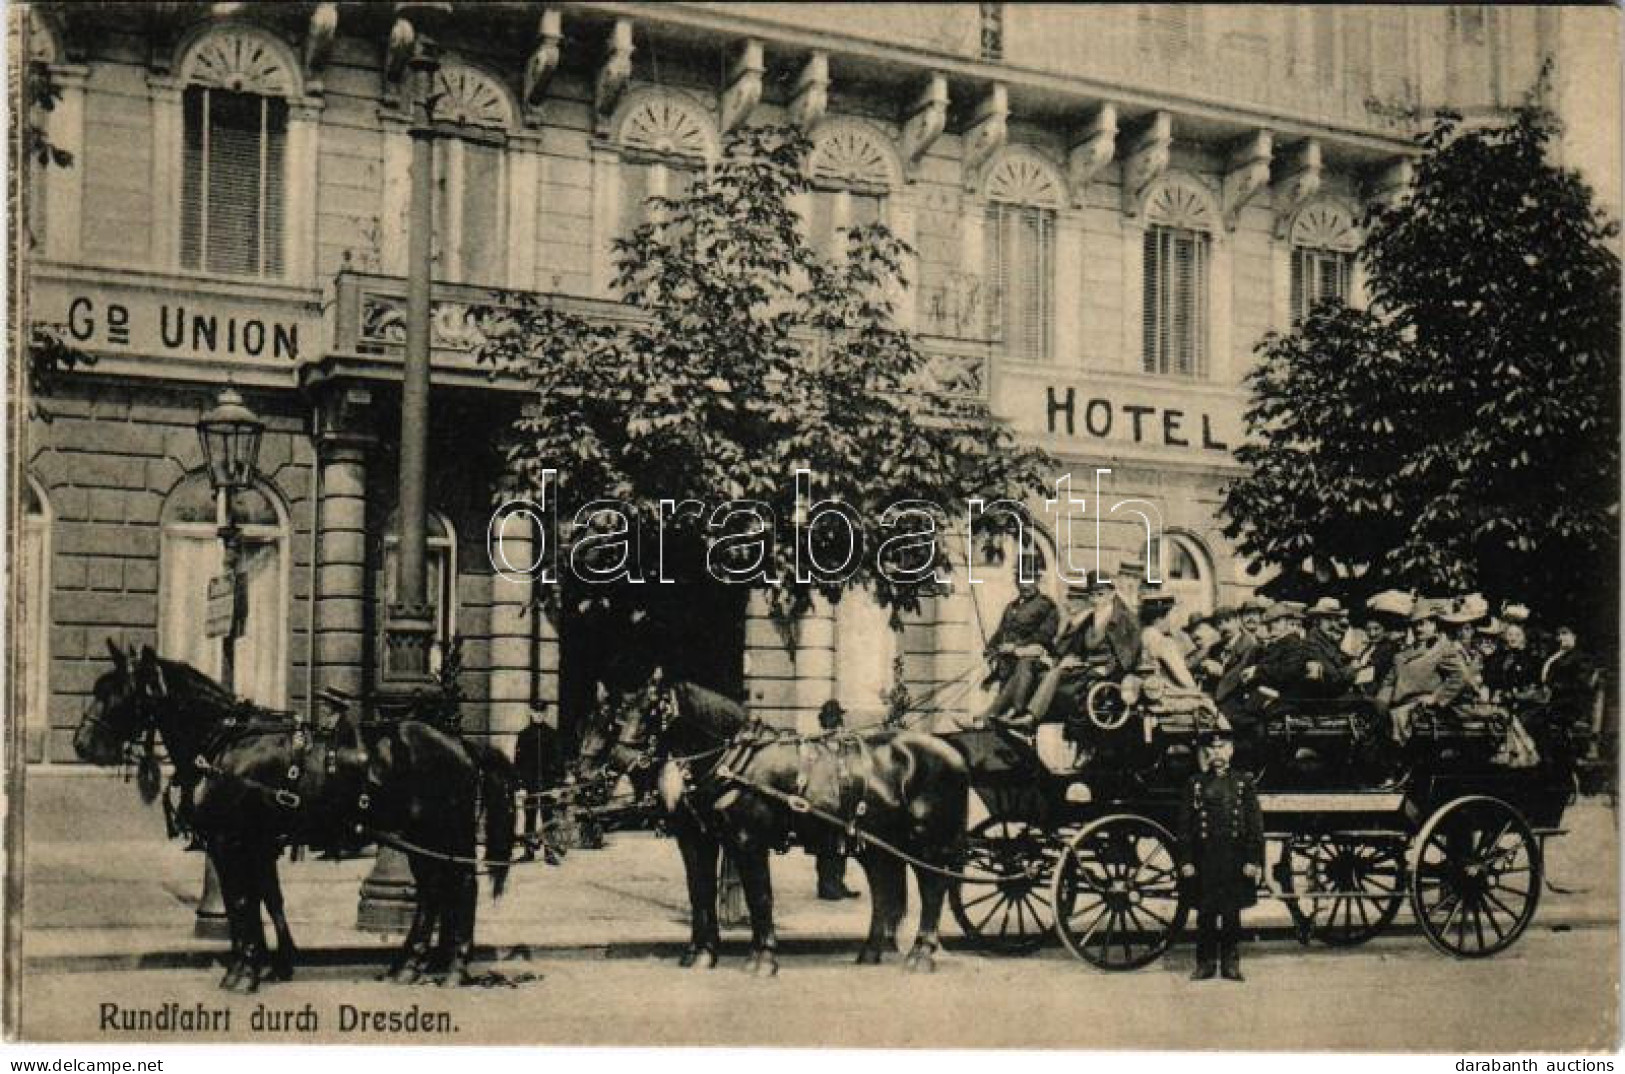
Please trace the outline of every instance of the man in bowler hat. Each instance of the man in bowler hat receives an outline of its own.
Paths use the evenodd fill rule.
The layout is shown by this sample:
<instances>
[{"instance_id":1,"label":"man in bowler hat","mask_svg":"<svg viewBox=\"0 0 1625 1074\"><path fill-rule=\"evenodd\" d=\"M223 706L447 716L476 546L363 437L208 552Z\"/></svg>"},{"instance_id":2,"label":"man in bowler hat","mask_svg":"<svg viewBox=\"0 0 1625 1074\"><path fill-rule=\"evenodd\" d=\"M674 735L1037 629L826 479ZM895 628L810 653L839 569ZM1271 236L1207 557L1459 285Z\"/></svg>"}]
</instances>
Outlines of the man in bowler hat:
<instances>
[{"instance_id":1,"label":"man in bowler hat","mask_svg":"<svg viewBox=\"0 0 1625 1074\"><path fill-rule=\"evenodd\" d=\"M1203 768L1188 781L1181 802L1179 829L1183 848L1181 875L1194 889L1197 912L1197 965L1192 980L1210 980L1218 969L1226 980L1243 981L1239 960L1240 912L1257 902L1257 884L1263 868L1265 848L1261 810L1252 776L1231 768L1234 746L1228 726L1204 728L1199 741Z\"/></svg>"}]
</instances>

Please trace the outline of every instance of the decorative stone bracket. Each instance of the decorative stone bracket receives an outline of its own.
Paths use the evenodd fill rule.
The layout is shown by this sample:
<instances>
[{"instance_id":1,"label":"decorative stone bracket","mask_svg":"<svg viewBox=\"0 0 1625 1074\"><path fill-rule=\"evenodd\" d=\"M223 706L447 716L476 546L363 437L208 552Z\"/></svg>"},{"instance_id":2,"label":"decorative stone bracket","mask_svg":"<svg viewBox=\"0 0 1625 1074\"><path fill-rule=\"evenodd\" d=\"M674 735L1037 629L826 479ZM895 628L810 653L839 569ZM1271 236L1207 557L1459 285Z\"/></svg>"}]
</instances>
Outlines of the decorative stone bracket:
<instances>
[{"instance_id":1,"label":"decorative stone bracket","mask_svg":"<svg viewBox=\"0 0 1625 1074\"><path fill-rule=\"evenodd\" d=\"M633 23L627 19L620 19L615 22L604 59L598 71L595 86L594 111L597 131L600 136L607 136L610 120L626 88L632 72L633 42Z\"/></svg>"},{"instance_id":2,"label":"decorative stone bracket","mask_svg":"<svg viewBox=\"0 0 1625 1074\"><path fill-rule=\"evenodd\" d=\"M1300 208L1320 192L1323 177L1321 145L1316 139L1307 139L1288 152L1282 175L1275 183L1272 192L1276 215L1275 228L1276 237L1284 239L1287 235L1294 217Z\"/></svg>"},{"instance_id":3,"label":"decorative stone bracket","mask_svg":"<svg viewBox=\"0 0 1625 1074\"><path fill-rule=\"evenodd\" d=\"M719 103L720 133L725 135L746 122L761 98L765 67L763 47L760 41L752 39L742 43L730 67L727 85L722 94Z\"/></svg>"},{"instance_id":4,"label":"decorative stone bracket","mask_svg":"<svg viewBox=\"0 0 1625 1074\"><path fill-rule=\"evenodd\" d=\"M1124 213L1131 217L1139 215L1143 197L1148 188L1166 171L1170 163L1172 140L1172 118L1168 112L1160 111L1152 115L1142 130L1131 142L1122 164L1122 193Z\"/></svg>"},{"instance_id":5,"label":"decorative stone bracket","mask_svg":"<svg viewBox=\"0 0 1625 1074\"><path fill-rule=\"evenodd\" d=\"M1373 174L1367 186L1367 197L1382 208L1391 208L1407 196L1414 176L1414 166L1408 158L1401 158L1382 167Z\"/></svg>"},{"instance_id":6,"label":"decorative stone bracket","mask_svg":"<svg viewBox=\"0 0 1625 1074\"><path fill-rule=\"evenodd\" d=\"M1241 211L1269 182L1274 137L1268 130L1258 130L1240 141L1231 151L1222 185L1222 218L1226 230L1234 231Z\"/></svg>"},{"instance_id":7,"label":"decorative stone bracket","mask_svg":"<svg viewBox=\"0 0 1625 1074\"><path fill-rule=\"evenodd\" d=\"M995 153L1007 143L1009 107L1007 86L996 82L977 105L975 112L963 135L963 174L966 190L974 190L979 185L982 169Z\"/></svg>"},{"instance_id":8,"label":"decorative stone bracket","mask_svg":"<svg viewBox=\"0 0 1625 1074\"><path fill-rule=\"evenodd\" d=\"M1104 167L1109 164L1115 155L1118 129L1116 107L1110 103L1102 103L1080 130L1078 140L1069 148L1067 160L1072 203L1079 208L1084 207L1088 186Z\"/></svg>"},{"instance_id":9,"label":"decorative stone bracket","mask_svg":"<svg viewBox=\"0 0 1625 1074\"><path fill-rule=\"evenodd\" d=\"M313 77L326 63L331 54L339 21L339 11L337 2L321 2L314 7L308 21L303 51L303 60L307 77Z\"/></svg>"},{"instance_id":10,"label":"decorative stone bracket","mask_svg":"<svg viewBox=\"0 0 1625 1074\"><path fill-rule=\"evenodd\" d=\"M949 100L947 79L939 73L933 73L921 93L909 110L903 126L901 146L905 164L911 175L925 155L945 129Z\"/></svg>"},{"instance_id":11,"label":"decorative stone bracket","mask_svg":"<svg viewBox=\"0 0 1625 1074\"><path fill-rule=\"evenodd\" d=\"M559 10L549 8L542 12L538 33L537 47L528 59L524 76L523 103L527 120L534 122L539 120L539 110L561 58L562 20Z\"/></svg>"},{"instance_id":12,"label":"decorative stone bracket","mask_svg":"<svg viewBox=\"0 0 1625 1074\"><path fill-rule=\"evenodd\" d=\"M790 121L805 133L810 131L824 116L827 109L830 80L827 53L818 51L811 54L797 77L788 108Z\"/></svg>"}]
</instances>

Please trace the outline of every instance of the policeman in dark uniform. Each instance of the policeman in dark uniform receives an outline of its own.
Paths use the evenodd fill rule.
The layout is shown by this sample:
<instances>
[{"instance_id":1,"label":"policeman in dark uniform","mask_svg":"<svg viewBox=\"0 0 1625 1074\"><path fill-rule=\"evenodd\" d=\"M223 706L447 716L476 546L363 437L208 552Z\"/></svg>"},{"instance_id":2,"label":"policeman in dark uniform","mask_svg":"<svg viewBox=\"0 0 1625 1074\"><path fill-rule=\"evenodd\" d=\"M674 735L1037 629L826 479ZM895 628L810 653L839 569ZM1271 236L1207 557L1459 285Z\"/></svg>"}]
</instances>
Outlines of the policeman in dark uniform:
<instances>
[{"instance_id":1,"label":"policeman in dark uniform","mask_svg":"<svg viewBox=\"0 0 1625 1074\"><path fill-rule=\"evenodd\" d=\"M1228 726L1209 726L1199 738L1203 769L1191 777L1182 796L1179 827L1182 844L1181 874L1194 888L1197 917L1197 966L1190 978L1201 981L1214 977L1217 962L1225 980L1243 981L1239 962L1240 912L1257 902L1257 884L1263 868L1265 845L1261 812L1252 776L1231 768L1233 743Z\"/></svg>"}]
</instances>

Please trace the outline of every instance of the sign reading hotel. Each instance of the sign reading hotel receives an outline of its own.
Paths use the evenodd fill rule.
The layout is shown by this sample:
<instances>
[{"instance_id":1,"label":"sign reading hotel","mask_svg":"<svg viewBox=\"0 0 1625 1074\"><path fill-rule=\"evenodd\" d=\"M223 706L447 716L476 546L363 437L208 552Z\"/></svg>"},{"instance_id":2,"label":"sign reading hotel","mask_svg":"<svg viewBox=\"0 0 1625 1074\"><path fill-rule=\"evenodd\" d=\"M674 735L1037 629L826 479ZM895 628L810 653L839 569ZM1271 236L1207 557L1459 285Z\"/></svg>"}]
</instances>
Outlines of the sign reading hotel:
<instances>
[{"instance_id":1,"label":"sign reading hotel","mask_svg":"<svg viewBox=\"0 0 1625 1074\"><path fill-rule=\"evenodd\" d=\"M203 290L162 292L131 286L42 280L37 299L39 320L58 326L70 343L95 353L125 353L135 356L231 362L291 364L316 347L321 321L304 303L220 294Z\"/></svg>"},{"instance_id":2,"label":"sign reading hotel","mask_svg":"<svg viewBox=\"0 0 1625 1074\"><path fill-rule=\"evenodd\" d=\"M1116 455L1141 453L1166 459L1173 456L1200 463L1227 463L1241 440L1241 400L1227 392L1196 390L1171 383L1165 390L1112 381L1071 383L1037 378L1010 378L999 388L997 410L1010 418L1021 432L1049 441L1062 451Z\"/></svg>"}]
</instances>

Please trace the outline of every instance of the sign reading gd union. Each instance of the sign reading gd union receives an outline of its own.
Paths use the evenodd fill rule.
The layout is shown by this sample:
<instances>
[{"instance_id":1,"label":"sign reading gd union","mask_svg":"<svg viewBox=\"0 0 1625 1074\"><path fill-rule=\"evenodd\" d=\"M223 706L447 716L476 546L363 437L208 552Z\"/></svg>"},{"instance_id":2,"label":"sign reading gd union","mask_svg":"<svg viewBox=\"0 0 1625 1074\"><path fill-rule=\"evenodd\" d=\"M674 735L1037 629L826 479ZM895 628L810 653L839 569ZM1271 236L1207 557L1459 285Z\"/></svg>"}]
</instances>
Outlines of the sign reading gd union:
<instances>
[{"instance_id":1,"label":"sign reading gd union","mask_svg":"<svg viewBox=\"0 0 1625 1074\"><path fill-rule=\"evenodd\" d=\"M315 341L319 322L295 303L200 294L161 294L130 288L70 288L50 296L40 304L47 319L59 323L71 341L90 348L164 357L295 362L301 355L301 345Z\"/></svg>"}]
</instances>

